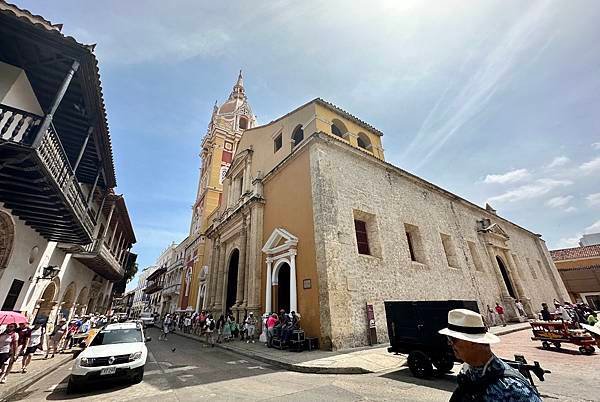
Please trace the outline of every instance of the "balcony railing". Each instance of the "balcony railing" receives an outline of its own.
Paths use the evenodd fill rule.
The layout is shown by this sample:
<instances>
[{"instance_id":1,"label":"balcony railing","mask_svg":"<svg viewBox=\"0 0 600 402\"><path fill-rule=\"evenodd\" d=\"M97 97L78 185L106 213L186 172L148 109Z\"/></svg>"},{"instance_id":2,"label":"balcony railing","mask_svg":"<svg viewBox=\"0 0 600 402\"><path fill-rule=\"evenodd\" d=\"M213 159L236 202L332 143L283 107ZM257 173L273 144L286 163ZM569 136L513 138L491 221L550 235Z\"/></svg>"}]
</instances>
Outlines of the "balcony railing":
<instances>
[{"instance_id":1,"label":"balcony railing","mask_svg":"<svg viewBox=\"0 0 600 402\"><path fill-rule=\"evenodd\" d=\"M106 246L102 238L97 238L91 243L82 247L82 251L73 253L74 257L80 260L86 260L86 265L102 276L108 279L121 278L124 274L124 270L120 263L110 248Z\"/></svg>"},{"instance_id":2,"label":"balcony railing","mask_svg":"<svg viewBox=\"0 0 600 402\"><path fill-rule=\"evenodd\" d=\"M65 207L71 214L67 216L53 216L51 212L43 219L38 219L39 223L31 225L36 229L40 229L41 233L47 232L53 234L57 240L84 244L89 242L95 226L93 214L88 211L86 200L58 135L53 125L50 125L39 146L34 150L36 157L31 159L33 161L37 159L36 165L41 165L44 169L39 169L45 177L59 189L61 202L56 207ZM38 130L42 120L39 116L5 105L0 104L0 143L16 145L18 149L31 151L34 137ZM79 228L76 233L64 233L54 229L57 226L62 227L66 224L76 224ZM16 158L17 163L13 164L14 169L20 169L18 163L22 163L23 172L27 171L27 160L23 158ZM40 185L39 195L35 195L28 200L39 200L41 196L49 196L49 188L41 189ZM14 201L26 211L35 205L28 205L25 199L18 200L18 196ZM14 173L10 183L17 183L23 177L18 173ZM32 223L36 220L28 216L23 216L24 220ZM47 224L49 219L55 220L58 225L53 226ZM13 199L19 194L13 193ZM1 198L0 201L8 201Z\"/></svg>"},{"instance_id":3,"label":"balcony railing","mask_svg":"<svg viewBox=\"0 0 600 402\"><path fill-rule=\"evenodd\" d=\"M173 284L164 288L163 291L162 290L163 295L169 295L180 294L181 284L177 283L178 284Z\"/></svg>"}]
</instances>

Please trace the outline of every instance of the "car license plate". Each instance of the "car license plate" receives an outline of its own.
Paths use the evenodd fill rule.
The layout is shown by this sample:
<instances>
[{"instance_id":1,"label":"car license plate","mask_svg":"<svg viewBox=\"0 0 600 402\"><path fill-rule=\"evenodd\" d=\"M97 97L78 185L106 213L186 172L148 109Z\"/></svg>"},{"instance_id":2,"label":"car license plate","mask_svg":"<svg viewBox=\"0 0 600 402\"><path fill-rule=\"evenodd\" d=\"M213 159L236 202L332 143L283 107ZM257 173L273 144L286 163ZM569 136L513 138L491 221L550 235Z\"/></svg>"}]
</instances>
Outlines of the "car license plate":
<instances>
[{"instance_id":1,"label":"car license plate","mask_svg":"<svg viewBox=\"0 0 600 402\"><path fill-rule=\"evenodd\" d=\"M116 367L108 367L101 370L100 375L108 375L115 374L116 372Z\"/></svg>"}]
</instances>

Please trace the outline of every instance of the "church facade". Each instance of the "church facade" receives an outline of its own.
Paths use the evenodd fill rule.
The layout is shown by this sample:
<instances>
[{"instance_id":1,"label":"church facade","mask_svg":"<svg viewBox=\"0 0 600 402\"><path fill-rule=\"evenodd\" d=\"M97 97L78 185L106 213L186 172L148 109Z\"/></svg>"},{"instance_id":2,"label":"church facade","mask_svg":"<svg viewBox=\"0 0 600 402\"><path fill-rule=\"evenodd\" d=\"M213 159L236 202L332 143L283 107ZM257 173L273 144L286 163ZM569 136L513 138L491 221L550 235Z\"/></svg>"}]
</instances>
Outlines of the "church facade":
<instances>
[{"instance_id":1,"label":"church facade","mask_svg":"<svg viewBox=\"0 0 600 402\"><path fill-rule=\"evenodd\" d=\"M498 302L505 306L509 318L517 318L514 301L521 298L528 314L533 315L543 301L549 303L554 299L568 300L568 295L541 237L497 215L491 207L483 208L386 162L381 142L382 133L367 123L321 99L315 99L272 122L243 130L236 145L234 156L223 177L221 200L206 220L204 257L207 273L202 307L216 314L230 310L239 320L251 311L257 314L283 309L300 313L307 336L319 337L321 348L344 349L368 344L366 306L373 305L379 341L387 339L384 300L425 300L468 299L477 300L481 312Z\"/></svg>"}]
</instances>

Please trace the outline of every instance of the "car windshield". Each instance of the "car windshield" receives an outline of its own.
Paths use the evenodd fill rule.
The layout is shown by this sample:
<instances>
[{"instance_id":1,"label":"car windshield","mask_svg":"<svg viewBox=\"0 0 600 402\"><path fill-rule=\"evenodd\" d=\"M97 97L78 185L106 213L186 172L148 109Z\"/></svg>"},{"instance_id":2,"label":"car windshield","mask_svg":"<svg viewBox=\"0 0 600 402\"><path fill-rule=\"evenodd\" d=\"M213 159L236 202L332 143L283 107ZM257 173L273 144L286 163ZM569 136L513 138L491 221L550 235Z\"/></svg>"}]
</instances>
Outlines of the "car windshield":
<instances>
[{"instance_id":1,"label":"car windshield","mask_svg":"<svg viewBox=\"0 0 600 402\"><path fill-rule=\"evenodd\" d=\"M90 346L94 346L103 345L125 343L139 342L143 342L141 330L136 328L129 329L123 329L101 330L94 338Z\"/></svg>"}]
</instances>

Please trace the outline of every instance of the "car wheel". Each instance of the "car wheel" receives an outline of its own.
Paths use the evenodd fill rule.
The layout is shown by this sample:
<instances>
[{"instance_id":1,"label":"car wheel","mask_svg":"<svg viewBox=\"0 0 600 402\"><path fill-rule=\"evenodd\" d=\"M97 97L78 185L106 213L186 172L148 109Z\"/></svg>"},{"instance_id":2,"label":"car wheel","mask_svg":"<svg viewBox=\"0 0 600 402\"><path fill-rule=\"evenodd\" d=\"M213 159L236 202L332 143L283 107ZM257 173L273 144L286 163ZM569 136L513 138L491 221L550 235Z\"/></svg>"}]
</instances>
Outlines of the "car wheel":
<instances>
[{"instance_id":1,"label":"car wheel","mask_svg":"<svg viewBox=\"0 0 600 402\"><path fill-rule=\"evenodd\" d=\"M418 378L425 379L430 378L433 374L433 367L430 358L424 353L420 351L414 351L409 354L407 361L410 370L414 376Z\"/></svg>"},{"instance_id":2,"label":"car wheel","mask_svg":"<svg viewBox=\"0 0 600 402\"><path fill-rule=\"evenodd\" d=\"M136 373L134 375L132 379L132 383L137 384L141 382L142 382L144 374L144 366L141 367L136 369Z\"/></svg>"}]
</instances>

